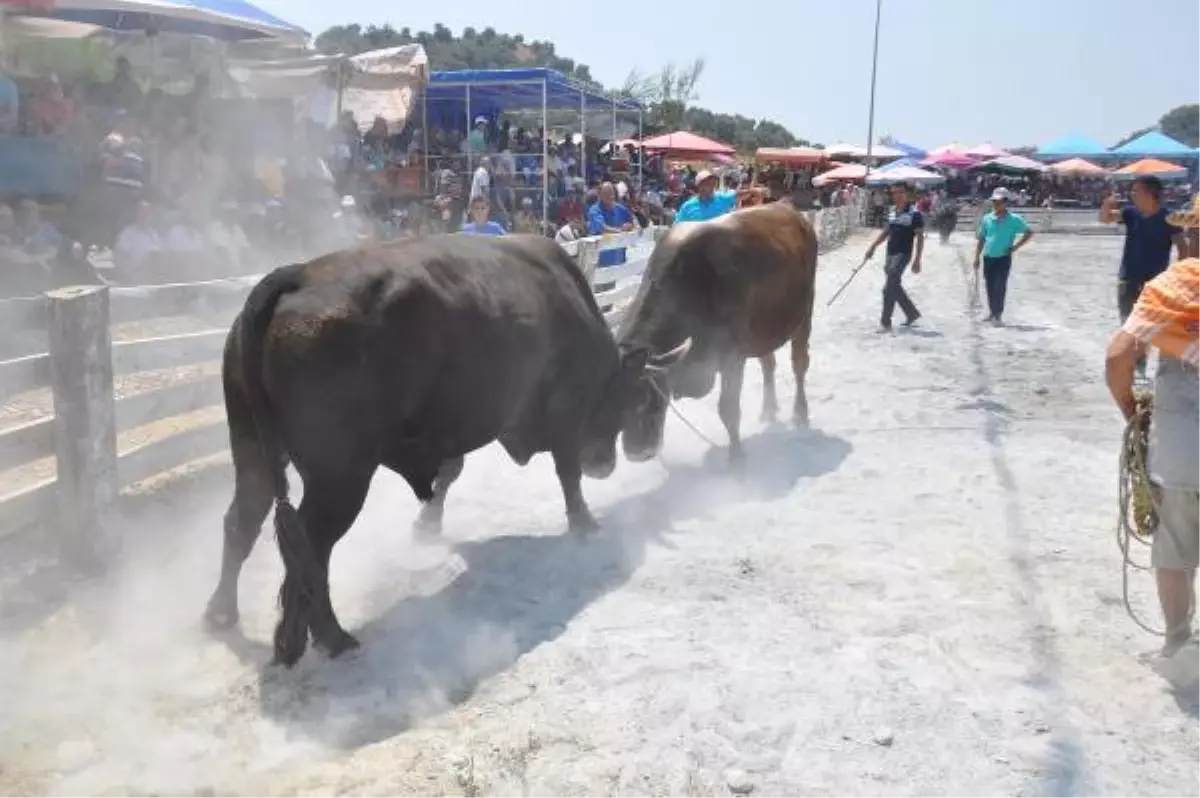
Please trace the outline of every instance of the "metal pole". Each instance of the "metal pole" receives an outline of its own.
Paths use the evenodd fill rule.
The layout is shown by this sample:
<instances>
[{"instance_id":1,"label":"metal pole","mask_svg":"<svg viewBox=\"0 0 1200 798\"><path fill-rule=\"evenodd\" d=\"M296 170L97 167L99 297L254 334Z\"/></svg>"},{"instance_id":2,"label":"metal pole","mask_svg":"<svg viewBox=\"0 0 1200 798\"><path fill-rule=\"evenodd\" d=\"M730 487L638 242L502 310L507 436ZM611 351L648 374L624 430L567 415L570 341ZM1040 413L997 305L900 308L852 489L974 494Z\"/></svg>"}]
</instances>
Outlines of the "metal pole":
<instances>
[{"instance_id":1,"label":"metal pole","mask_svg":"<svg viewBox=\"0 0 1200 798\"><path fill-rule=\"evenodd\" d=\"M643 136L643 110L639 104L638 111L638 177L637 182L639 193L643 188L643 164L645 156L645 152L641 144Z\"/></svg>"},{"instance_id":2,"label":"metal pole","mask_svg":"<svg viewBox=\"0 0 1200 798\"><path fill-rule=\"evenodd\" d=\"M467 143L466 152L466 165L467 179L470 180L471 172L471 159L472 155L469 138L472 128L471 106L470 85L468 82L464 87L465 95L466 127L466 139Z\"/></svg>"},{"instance_id":3,"label":"metal pole","mask_svg":"<svg viewBox=\"0 0 1200 798\"><path fill-rule=\"evenodd\" d=\"M882 0L877 0L877 6L875 24L871 79L868 132L866 166L864 177L864 187L870 174L873 136L878 50L880 23Z\"/></svg>"},{"instance_id":4,"label":"metal pole","mask_svg":"<svg viewBox=\"0 0 1200 798\"><path fill-rule=\"evenodd\" d=\"M585 188L587 184L586 180L587 176L586 133L586 95L582 90L580 93L581 117L580 166L580 175L584 180Z\"/></svg>"},{"instance_id":5,"label":"metal pole","mask_svg":"<svg viewBox=\"0 0 1200 798\"><path fill-rule=\"evenodd\" d=\"M428 81L426 81L422 95L422 138L423 168L425 175L425 181L424 188L426 192L432 192L433 188L430 176L431 153L429 146L429 133L427 109Z\"/></svg>"},{"instance_id":6,"label":"metal pole","mask_svg":"<svg viewBox=\"0 0 1200 798\"><path fill-rule=\"evenodd\" d=\"M542 112L543 116L542 135L542 152L543 156L542 165L542 220L544 229L548 220L548 143L548 94L547 81L543 78L542 87Z\"/></svg>"}]
</instances>

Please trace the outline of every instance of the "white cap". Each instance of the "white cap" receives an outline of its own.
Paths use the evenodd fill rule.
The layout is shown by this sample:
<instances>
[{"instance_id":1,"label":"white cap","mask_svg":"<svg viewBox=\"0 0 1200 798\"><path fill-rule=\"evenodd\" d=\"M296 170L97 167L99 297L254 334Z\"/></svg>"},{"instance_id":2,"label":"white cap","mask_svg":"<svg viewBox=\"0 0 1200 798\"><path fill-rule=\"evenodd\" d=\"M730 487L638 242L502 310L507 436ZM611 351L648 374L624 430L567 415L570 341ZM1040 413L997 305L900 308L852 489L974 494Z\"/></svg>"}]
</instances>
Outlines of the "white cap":
<instances>
[{"instance_id":1,"label":"white cap","mask_svg":"<svg viewBox=\"0 0 1200 798\"><path fill-rule=\"evenodd\" d=\"M991 196L991 201L1008 201L1010 198L1010 193L1005 187L998 187L993 192Z\"/></svg>"},{"instance_id":2,"label":"white cap","mask_svg":"<svg viewBox=\"0 0 1200 798\"><path fill-rule=\"evenodd\" d=\"M474 122L476 125L483 124L487 124L488 120L486 116L480 115L475 117Z\"/></svg>"}]
</instances>

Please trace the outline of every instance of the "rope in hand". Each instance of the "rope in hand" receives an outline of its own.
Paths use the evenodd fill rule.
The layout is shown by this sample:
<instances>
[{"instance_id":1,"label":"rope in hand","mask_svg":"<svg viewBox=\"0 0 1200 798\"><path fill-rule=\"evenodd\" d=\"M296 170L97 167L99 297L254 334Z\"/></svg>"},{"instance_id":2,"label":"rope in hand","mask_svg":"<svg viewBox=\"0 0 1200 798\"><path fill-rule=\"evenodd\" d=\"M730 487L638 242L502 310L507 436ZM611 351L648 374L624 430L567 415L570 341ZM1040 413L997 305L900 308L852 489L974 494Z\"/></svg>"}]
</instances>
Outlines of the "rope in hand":
<instances>
[{"instance_id":1,"label":"rope in hand","mask_svg":"<svg viewBox=\"0 0 1200 798\"><path fill-rule=\"evenodd\" d=\"M1144 546L1148 546L1158 519L1158 510L1149 475L1147 458L1149 432L1153 401L1153 393L1147 389L1135 390L1135 410L1123 433L1119 464L1117 543L1122 553L1122 599L1127 613L1137 626L1152 635L1165 636L1165 631L1154 628L1140 619L1132 607L1129 596L1129 570L1148 571L1151 567L1134 562L1130 554L1131 543L1134 539Z\"/></svg>"}]
</instances>

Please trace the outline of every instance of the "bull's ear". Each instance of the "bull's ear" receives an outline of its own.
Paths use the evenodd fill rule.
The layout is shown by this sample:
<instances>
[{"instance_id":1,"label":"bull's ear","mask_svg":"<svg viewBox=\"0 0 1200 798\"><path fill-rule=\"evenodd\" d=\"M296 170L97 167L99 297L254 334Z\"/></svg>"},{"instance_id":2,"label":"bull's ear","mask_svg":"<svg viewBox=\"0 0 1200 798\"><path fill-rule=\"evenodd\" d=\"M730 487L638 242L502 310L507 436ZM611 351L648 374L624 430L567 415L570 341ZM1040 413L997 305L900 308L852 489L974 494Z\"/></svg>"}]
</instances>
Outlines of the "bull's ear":
<instances>
[{"instance_id":1,"label":"bull's ear","mask_svg":"<svg viewBox=\"0 0 1200 798\"><path fill-rule=\"evenodd\" d=\"M668 352L650 357L645 367L648 372L663 372L667 371L687 355L691 348L693 340L689 337L681 344Z\"/></svg>"}]
</instances>

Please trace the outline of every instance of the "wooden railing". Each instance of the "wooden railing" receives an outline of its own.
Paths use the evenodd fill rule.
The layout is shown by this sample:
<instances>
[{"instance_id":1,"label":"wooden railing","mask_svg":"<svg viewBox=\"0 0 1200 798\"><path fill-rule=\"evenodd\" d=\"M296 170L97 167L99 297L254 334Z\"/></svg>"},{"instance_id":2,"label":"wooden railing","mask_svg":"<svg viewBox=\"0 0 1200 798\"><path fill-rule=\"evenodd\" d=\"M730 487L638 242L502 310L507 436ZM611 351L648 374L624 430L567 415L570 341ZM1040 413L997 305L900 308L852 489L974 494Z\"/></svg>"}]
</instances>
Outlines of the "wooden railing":
<instances>
[{"instance_id":1,"label":"wooden railing","mask_svg":"<svg viewBox=\"0 0 1200 798\"><path fill-rule=\"evenodd\" d=\"M0 336L14 331L44 339L46 352L0 361L0 538L39 528L55 531L65 556L86 558L104 535L121 493L143 482L223 456L228 447L219 367L227 330L259 275L206 282L139 287L81 286L54 291L40 297L0 302ZM636 290L662 228L587 239L565 245L590 281L601 309L614 328ZM840 244L858 222L856 209L848 206L809 214L824 249ZM192 331L168 335L148 335L143 331L164 319L185 320ZM600 251L627 249L626 263L598 268Z\"/></svg>"}]
</instances>

